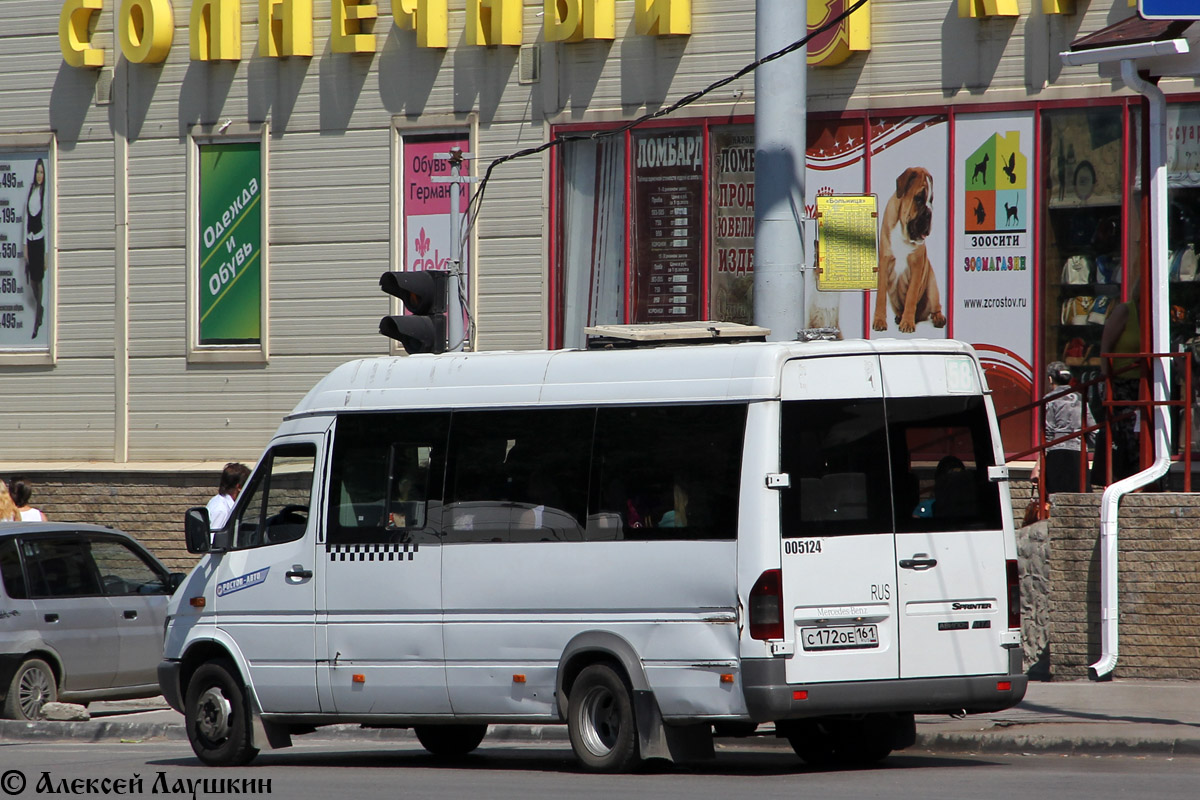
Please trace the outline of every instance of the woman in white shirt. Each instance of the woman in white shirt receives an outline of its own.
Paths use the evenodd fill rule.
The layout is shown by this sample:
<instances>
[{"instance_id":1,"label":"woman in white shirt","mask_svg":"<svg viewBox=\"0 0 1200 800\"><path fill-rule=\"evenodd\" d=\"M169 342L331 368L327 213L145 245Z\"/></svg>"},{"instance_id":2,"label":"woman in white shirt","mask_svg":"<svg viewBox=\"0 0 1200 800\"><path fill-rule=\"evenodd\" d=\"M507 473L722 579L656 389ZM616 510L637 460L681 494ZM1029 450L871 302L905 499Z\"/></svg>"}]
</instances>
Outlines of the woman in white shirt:
<instances>
[{"instance_id":1,"label":"woman in white shirt","mask_svg":"<svg viewBox=\"0 0 1200 800\"><path fill-rule=\"evenodd\" d=\"M32 492L32 485L28 480L22 477L12 478L8 491L15 505L21 521L46 521L47 517L43 512L28 505Z\"/></svg>"}]
</instances>

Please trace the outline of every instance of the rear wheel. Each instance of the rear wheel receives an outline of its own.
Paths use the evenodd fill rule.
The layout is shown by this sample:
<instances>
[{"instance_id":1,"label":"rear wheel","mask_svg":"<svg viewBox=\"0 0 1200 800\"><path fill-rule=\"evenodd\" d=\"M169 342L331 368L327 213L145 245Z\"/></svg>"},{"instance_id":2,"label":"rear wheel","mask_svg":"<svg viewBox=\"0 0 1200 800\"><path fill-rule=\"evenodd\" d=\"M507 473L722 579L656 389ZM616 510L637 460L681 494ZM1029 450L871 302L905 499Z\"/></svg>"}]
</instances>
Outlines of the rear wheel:
<instances>
[{"instance_id":1,"label":"rear wheel","mask_svg":"<svg viewBox=\"0 0 1200 800\"><path fill-rule=\"evenodd\" d=\"M253 747L248 697L233 665L225 660L214 660L201 665L193 675L188 685L185 706L185 721L189 740L196 756L204 763L213 766L239 766L249 763L259 752Z\"/></svg>"},{"instance_id":2,"label":"rear wheel","mask_svg":"<svg viewBox=\"0 0 1200 800\"><path fill-rule=\"evenodd\" d=\"M414 727L415 734L422 746L431 754L441 757L458 757L466 755L477 748L487 733L488 728L487 724L469 724L467 725L419 725Z\"/></svg>"},{"instance_id":3,"label":"rear wheel","mask_svg":"<svg viewBox=\"0 0 1200 800\"><path fill-rule=\"evenodd\" d=\"M796 754L807 763L814 766L869 765L883 760L894 750L910 746L915 739L915 722L912 714L873 714L860 718L803 720L792 722L782 729Z\"/></svg>"},{"instance_id":4,"label":"rear wheel","mask_svg":"<svg viewBox=\"0 0 1200 800\"><path fill-rule=\"evenodd\" d=\"M38 658L29 658L21 664L10 682L3 707L3 714L6 718L22 720L35 720L43 718L42 709L46 703L57 701L57 683L53 670L47 662Z\"/></svg>"},{"instance_id":5,"label":"rear wheel","mask_svg":"<svg viewBox=\"0 0 1200 800\"><path fill-rule=\"evenodd\" d=\"M627 772L638 763L637 734L632 701L630 692L621 676L609 666L597 663L584 669L573 684L568 703L568 730L574 752L586 769L597 772Z\"/></svg>"}]
</instances>

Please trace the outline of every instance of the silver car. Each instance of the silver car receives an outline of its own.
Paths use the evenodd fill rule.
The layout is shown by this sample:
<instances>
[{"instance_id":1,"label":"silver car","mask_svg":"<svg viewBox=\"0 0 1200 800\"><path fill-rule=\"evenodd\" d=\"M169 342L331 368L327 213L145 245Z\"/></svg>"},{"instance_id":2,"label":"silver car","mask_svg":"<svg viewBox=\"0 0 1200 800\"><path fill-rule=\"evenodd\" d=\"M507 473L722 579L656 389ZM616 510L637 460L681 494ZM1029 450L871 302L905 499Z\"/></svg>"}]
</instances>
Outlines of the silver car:
<instances>
[{"instance_id":1,"label":"silver car","mask_svg":"<svg viewBox=\"0 0 1200 800\"><path fill-rule=\"evenodd\" d=\"M39 719L44 703L55 701L86 703L93 700L150 697L159 693L156 669L161 660L166 609L170 594L185 576L171 572L136 541L120 531L92 525L51 522L0 524L0 690L3 694L2 717L17 719Z\"/></svg>"}]
</instances>

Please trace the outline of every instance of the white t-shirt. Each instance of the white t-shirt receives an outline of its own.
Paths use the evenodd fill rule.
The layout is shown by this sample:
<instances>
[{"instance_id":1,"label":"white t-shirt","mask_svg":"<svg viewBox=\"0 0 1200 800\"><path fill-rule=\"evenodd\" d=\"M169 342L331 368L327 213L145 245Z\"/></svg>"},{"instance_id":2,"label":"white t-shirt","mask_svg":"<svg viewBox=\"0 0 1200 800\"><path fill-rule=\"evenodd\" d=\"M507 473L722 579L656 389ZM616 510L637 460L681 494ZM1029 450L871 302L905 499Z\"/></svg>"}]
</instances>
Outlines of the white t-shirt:
<instances>
[{"instance_id":1,"label":"white t-shirt","mask_svg":"<svg viewBox=\"0 0 1200 800\"><path fill-rule=\"evenodd\" d=\"M210 519L210 530L218 530L224 527L227 521L229 516L235 505L235 499L226 494L217 494L208 502L207 507Z\"/></svg>"},{"instance_id":2,"label":"white t-shirt","mask_svg":"<svg viewBox=\"0 0 1200 800\"><path fill-rule=\"evenodd\" d=\"M25 522L36 521L45 521L46 517L41 511L35 508L30 508L24 511L20 511L20 520Z\"/></svg>"}]
</instances>

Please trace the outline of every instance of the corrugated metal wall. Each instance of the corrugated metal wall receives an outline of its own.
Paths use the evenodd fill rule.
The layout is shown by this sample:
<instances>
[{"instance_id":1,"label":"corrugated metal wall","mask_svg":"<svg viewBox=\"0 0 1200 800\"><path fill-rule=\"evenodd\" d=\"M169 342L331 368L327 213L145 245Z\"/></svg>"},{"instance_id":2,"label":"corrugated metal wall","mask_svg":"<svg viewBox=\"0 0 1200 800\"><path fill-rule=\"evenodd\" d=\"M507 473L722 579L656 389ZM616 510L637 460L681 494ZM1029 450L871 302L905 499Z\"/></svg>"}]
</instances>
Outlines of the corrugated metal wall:
<instances>
[{"instance_id":1,"label":"corrugated metal wall","mask_svg":"<svg viewBox=\"0 0 1200 800\"><path fill-rule=\"evenodd\" d=\"M543 45L541 83L519 85L516 47L476 48L464 44L465 1L451 0L451 47L445 52L416 49L413 33L393 28L390 3L380 3L375 55L334 55L329 46L330 0L316 0L313 58L265 59L258 57L258 0L242 2L242 60L235 64L188 61L189 0L174 0L175 39L165 65L118 65L112 34L116 0L104 4L93 43L105 49L116 95L128 93L129 106L97 104L97 71L69 68L61 59L57 35L60 4L49 0L0 0L0 148L6 135L57 132L58 245L57 364L52 367L0 367L0 462L114 459L118 432L116 268L114 249L115 128L128 136L129 327L129 461L254 459L282 416L321 374L346 359L388 351L376 323L389 306L375 282L389 264L393 125L444 127L447 119L477 115L479 173L491 159L544 142L551 123L628 119L708 85L754 59L754 0L694 0L692 36L655 38L635 35L632 2L618 1L616 41ZM1057 55L1075 36L1129 15L1124 0L1090 6L1077 16L1047 17L1025 0L1018 20L959 20L955 0L873 0L873 50L834 69L811 71L811 111L1060 97L1110 91L1094 68L1061 69ZM187 360L187 136L191 126L227 120L243 125L269 120L270 361L266 364L193 364ZM477 346L482 349L541 347L546 341L548 157L541 155L505 164L496 171L478 222L475 271ZM682 116L753 113L752 74L689 108ZM525 0L525 43L542 42L542 1Z\"/></svg>"}]
</instances>

